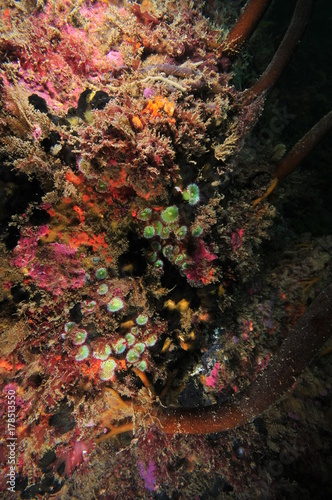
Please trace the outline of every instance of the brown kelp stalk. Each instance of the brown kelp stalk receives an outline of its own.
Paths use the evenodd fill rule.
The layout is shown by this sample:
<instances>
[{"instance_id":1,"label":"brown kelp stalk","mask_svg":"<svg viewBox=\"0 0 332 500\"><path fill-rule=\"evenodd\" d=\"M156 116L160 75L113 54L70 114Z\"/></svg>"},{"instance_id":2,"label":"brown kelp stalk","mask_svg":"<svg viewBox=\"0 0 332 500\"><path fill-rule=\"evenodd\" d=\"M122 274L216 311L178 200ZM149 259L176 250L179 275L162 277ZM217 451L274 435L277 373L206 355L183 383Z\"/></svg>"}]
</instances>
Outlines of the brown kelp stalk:
<instances>
[{"instance_id":1,"label":"brown kelp stalk","mask_svg":"<svg viewBox=\"0 0 332 500\"><path fill-rule=\"evenodd\" d=\"M223 53L230 55L238 51L241 47L251 36L271 2L271 0L249 0L233 28L230 31L222 46Z\"/></svg>"},{"instance_id":2,"label":"brown kelp stalk","mask_svg":"<svg viewBox=\"0 0 332 500\"><path fill-rule=\"evenodd\" d=\"M281 75L288 63L293 53L297 46L310 18L314 6L315 0L298 0L291 20L288 28L281 43L269 65L253 86L245 92L246 99L249 101L253 100L259 97L265 92L269 91L275 84Z\"/></svg>"},{"instance_id":3,"label":"brown kelp stalk","mask_svg":"<svg viewBox=\"0 0 332 500\"><path fill-rule=\"evenodd\" d=\"M264 194L253 202L252 207L253 207L268 197L275 189L279 181L287 176L300 165L303 160L332 129L332 111L330 111L309 130L291 149L279 163L276 168L273 174L273 180L271 184Z\"/></svg>"},{"instance_id":4,"label":"brown kelp stalk","mask_svg":"<svg viewBox=\"0 0 332 500\"><path fill-rule=\"evenodd\" d=\"M317 145L332 128L332 110L314 125L306 135L300 140L299 140L279 163L274 174L279 180L284 178L290 174Z\"/></svg>"}]
</instances>

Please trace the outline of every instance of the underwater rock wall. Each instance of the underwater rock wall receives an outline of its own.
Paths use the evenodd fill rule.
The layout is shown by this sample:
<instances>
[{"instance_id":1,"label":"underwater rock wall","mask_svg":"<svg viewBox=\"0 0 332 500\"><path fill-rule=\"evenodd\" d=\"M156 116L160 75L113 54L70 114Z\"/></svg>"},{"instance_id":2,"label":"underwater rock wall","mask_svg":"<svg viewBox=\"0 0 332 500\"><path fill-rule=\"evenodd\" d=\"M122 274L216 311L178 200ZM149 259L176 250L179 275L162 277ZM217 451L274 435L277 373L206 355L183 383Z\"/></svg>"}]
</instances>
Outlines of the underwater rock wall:
<instances>
[{"instance_id":1,"label":"underwater rock wall","mask_svg":"<svg viewBox=\"0 0 332 500\"><path fill-rule=\"evenodd\" d=\"M280 463L293 463L301 445L270 448L287 458L275 460L273 453L261 468L258 458L264 434L252 425L224 436L166 436L151 415L157 396L163 405L199 406L227 400L246 387L262 371L305 307L329 279L331 238L293 237L273 203L265 201L252 209L252 201L263 194L269 182L274 163L254 155L246 142L263 109L264 97L248 104L234 83L231 61L219 50L228 27L213 23L203 14L201 2L144 1L140 4L129 2L15 2L1 7L1 68L0 155L3 178L1 265L3 279L0 348L3 409L14 394L15 467L11 470L5 441L0 448L10 479L23 498L47 497L59 490L62 498L93 494L103 498L201 498L213 482L216 494L246 495L249 488L259 492L273 490L273 478L279 475ZM126 429L127 421L135 416L135 404L146 409L146 416L137 418L133 433L99 445L112 428ZM8 436L7 411L2 409L1 436ZM288 411L292 424L299 414L293 408ZM221 11L221 18L230 19L227 5ZM2 492L9 490L2 477Z\"/></svg>"}]
</instances>

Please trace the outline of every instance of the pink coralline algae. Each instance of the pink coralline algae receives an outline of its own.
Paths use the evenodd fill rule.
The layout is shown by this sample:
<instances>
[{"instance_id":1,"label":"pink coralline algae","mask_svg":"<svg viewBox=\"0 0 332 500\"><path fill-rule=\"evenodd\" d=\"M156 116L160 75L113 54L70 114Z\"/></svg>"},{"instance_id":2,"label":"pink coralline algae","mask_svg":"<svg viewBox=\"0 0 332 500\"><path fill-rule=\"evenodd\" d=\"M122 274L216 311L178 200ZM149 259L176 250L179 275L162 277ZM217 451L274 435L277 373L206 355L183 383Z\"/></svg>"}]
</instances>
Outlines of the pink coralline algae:
<instances>
[{"instance_id":1,"label":"pink coralline algae","mask_svg":"<svg viewBox=\"0 0 332 500\"><path fill-rule=\"evenodd\" d=\"M65 477L69 477L77 467L86 461L93 448L93 443L91 442L75 441L73 445L72 449L68 449L63 451L63 452L52 465L54 471L63 464L65 465L64 472Z\"/></svg>"},{"instance_id":2,"label":"pink coralline algae","mask_svg":"<svg viewBox=\"0 0 332 500\"><path fill-rule=\"evenodd\" d=\"M199 240L195 252L192 257L192 263L188 263L188 269L184 270L189 282L190 282L195 286L199 286L206 285L213 282L215 278L215 272L211 262L215 261L218 257L205 247L204 241Z\"/></svg>"},{"instance_id":3,"label":"pink coralline algae","mask_svg":"<svg viewBox=\"0 0 332 500\"><path fill-rule=\"evenodd\" d=\"M214 388L216 385L218 378L218 374L220 367L220 363L216 363L213 368L209 376L205 378L205 380L206 386Z\"/></svg>"},{"instance_id":4,"label":"pink coralline algae","mask_svg":"<svg viewBox=\"0 0 332 500\"><path fill-rule=\"evenodd\" d=\"M34 260L37 250L38 244L38 240L47 234L48 228L47 226L41 226L36 230L28 228L24 236L21 237L17 245L14 250L14 257L12 261L14 265L22 268L27 266L30 262Z\"/></svg>"},{"instance_id":5,"label":"pink coralline algae","mask_svg":"<svg viewBox=\"0 0 332 500\"><path fill-rule=\"evenodd\" d=\"M76 250L67 245L58 243L53 243L49 245L47 251L42 246L38 248L38 241L47 234L48 230L47 225L38 229L35 235L31 234L27 237L21 238L14 252L15 257L12 261L14 265L25 269L25 274L31 278L39 287L48 291L57 296L67 289L74 289L82 287L84 284L85 270L82 268L80 260L75 256Z\"/></svg>"},{"instance_id":6,"label":"pink coralline algae","mask_svg":"<svg viewBox=\"0 0 332 500\"><path fill-rule=\"evenodd\" d=\"M148 87L144 89L143 94L145 98L150 99L154 96L155 92L153 88L149 87Z\"/></svg>"},{"instance_id":7,"label":"pink coralline algae","mask_svg":"<svg viewBox=\"0 0 332 500\"><path fill-rule=\"evenodd\" d=\"M155 461L149 460L147 464L145 463L141 460L139 460L138 463L140 477L144 480L144 485L146 489L150 491L154 491L156 487L156 479L157 481L156 474L157 470L154 462Z\"/></svg>"},{"instance_id":8,"label":"pink coralline algae","mask_svg":"<svg viewBox=\"0 0 332 500\"><path fill-rule=\"evenodd\" d=\"M112 50L106 54L107 61L108 60L111 64L113 69L118 69L122 67L123 67L124 63L121 53L117 51Z\"/></svg>"},{"instance_id":9,"label":"pink coralline algae","mask_svg":"<svg viewBox=\"0 0 332 500\"><path fill-rule=\"evenodd\" d=\"M98 45L89 43L89 36L85 29L75 27L66 22L64 17L53 12L52 2L48 2L43 10L37 13L33 20L29 16L26 20L26 27L29 33L27 43L20 47L20 59L13 63L16 68L19 83L31 92L41 92L49 106L54 110L58 109L66 94L68 104L73 105L79 94L83 89L81 77L100 79L99 75L106 71L111 71L114 66L102 53ZM100 22L105 22L107 5L100 3L87 9L82 9L83 15L88 16L86 21L90 23L89 30L97 29ZM50 38L44 49L40 50L39 42L48 38ZM52 25L53 34L49 32ZM69 90L68 94L64 89Z\"/></svg>"},{"instance_id":10,"label":"pink coralline algae","mask_svg":"<svg viewBox=\"0 0 332 500\"><path fill-rule=\"evenodd\" d=\"M242 247L243 237L245 233L245 229L242 228L232 233L231 240L233 250L237 250Z\"/></svg>"},{"instance_id":11,"label":"pink coralline algae","mask_svg":"<svg viewBox=\"0 0 332 500\"><path fill-rule=\"evenodd\" d=\"M40 264L33 265L29 271L29 275L39 287L52 293L53 295L58 296L67 289L72 289L81 288L84 284L84 279L85 273L84 269L80 268L75 261L71 260L70 262L71 268L61 273L55 266L49 265L38 265Z\"/></svg>"}]
</instances>

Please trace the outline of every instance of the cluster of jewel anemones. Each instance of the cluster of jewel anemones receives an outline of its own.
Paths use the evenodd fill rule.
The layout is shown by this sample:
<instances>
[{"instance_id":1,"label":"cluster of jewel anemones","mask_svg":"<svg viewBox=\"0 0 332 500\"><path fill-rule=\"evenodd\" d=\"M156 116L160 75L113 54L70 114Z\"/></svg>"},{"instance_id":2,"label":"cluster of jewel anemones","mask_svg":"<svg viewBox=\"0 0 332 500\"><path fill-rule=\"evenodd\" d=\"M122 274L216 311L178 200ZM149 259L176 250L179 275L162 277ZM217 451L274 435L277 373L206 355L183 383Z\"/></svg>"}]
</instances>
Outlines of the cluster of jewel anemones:
<instances>
[{"instance_id":1,"label":"cluster of jewel anemones","mask_svg":"<svg viewBox=\"0 0 332 500\"><path fill-rule=\"evenodd\" d=\"M108 336L97 339L90 338L88 330L73 321L66 322L61 336L62 340L68 340L76 349L74 358L78 363L92 358L100 361L99 376L101 380L106 381L113 379L118 368L123 366L123 362L128 366L133 366L141 371L145 371L148 366L146 354L146 350L154 346L157 341L157 336L154 332L153 326L149 329L150 318L144 314L138 314L135 321L131 320L127 323L126 333L122 336L114 332L111 340ZM113 295L108 302L103 302L99 303L95 300L85 300L80 303L81 310L84 315L89 315L95 311L100 305L106 305L106 309L109 314L114 315L121 311L125 308L125 299L117 295ZM104 297L110 292L110 287L105 281L108 274L106 267L100 267L95 272L96 280L100 282L97 286L96 292L99 296Z\"/></svg>"},{"instance_id":2,"label":"cluster of jewel anemones","mask_svg":"<svg viewBox=\"0 0 332 500\"><path fill-rule=\"evenodd\" d=\"M154 210L148 207L138 211L136 216L139 221L146 223L142 229L143 238L151 240L150 248L146 253L146 259L152 265L157 272L162 272L164 264L163 257L177 266L183 273L187 266L188 257L186 251L186 244L189 237L198 238L203 235L203 229L199 224L194 223L189 231L187 225L181 223L181 215L179 209L176 205L170 205L160 212ZM188 202L192 206L196 205L200 200L199 187L195 184L190 184L181 192L184 201Z\"/></svg>"}]
</instances>

